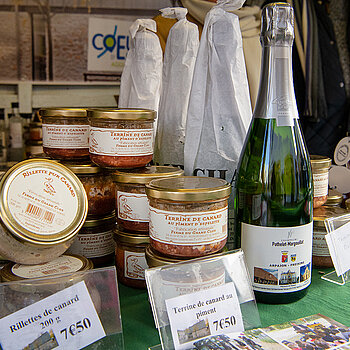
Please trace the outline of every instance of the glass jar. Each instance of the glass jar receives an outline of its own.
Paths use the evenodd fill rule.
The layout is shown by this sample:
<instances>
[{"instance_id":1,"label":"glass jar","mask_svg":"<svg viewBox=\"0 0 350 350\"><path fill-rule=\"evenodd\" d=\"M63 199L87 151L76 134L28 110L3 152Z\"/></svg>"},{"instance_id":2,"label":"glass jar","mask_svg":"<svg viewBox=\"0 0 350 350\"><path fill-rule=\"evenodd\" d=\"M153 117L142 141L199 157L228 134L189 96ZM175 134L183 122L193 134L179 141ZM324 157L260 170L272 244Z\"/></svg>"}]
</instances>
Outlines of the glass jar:
<instances>
[{"instance_id":1,"label":"glass jar","mask_svg":"<svg viewBox=\"0 0 350 350\"><path fill-rule=\"evenodd\" d=\"M42 123L40 122L30 122L29 127L29 140L35 141L39 141L42 140Z\"/></svg>"},{"instance_id":2,"label":"glass jar","mask_svg":"<svg viewBox=\"0 0 350 350\"><path fill-rule=\"evenodd\" d=\"M64 160L85 159L89 159L89 126L86 109L76 108L44 108L39 111L42 118L42 128L43 150L49 156L54 159Z\"/></svg>"},{"instance_id":3,"label":"glass jar","mask_svg":"<svg viewBox=\"0 0 350 350\"><path fill-rule=\"evenodd\" d=\"M327 201L328 187L328 183L329 169L331 165L331 159L327 157L318 155L310 155L311 166L313 178L314 191L313 206L314 208L318 208L323 205Z\"/></svg>"},{"instance_id":4,"label":"glass jar","mask_svg":"<svg viewBox=\"0 0 350 350\"><path fill-rule=\"evenodd\" d=\"M156 116L156 112L152 110L140 109L88 109L88 115L90 126L89 146L90 158L94 163L102 167L111 168L134 168L146 166L152 160L153 154L153 126Z\"/></svg>"},{"instance_id":5,"label":"glass jar","mask_svg":"<svg viewBox=\"0 0 350 350\"><path fill-rule=\"evenodd\" d=\"M343 197L341 193L335 190L331 189L329 189L326 204L325 202L324 206L338 207L342 207L341 206L343 200Z\"/></svg>"},{"instance_id":6,"label":"glass jar","mask_svg":"<svg viewBox=\"0 0 350 350\"><path fill-rule=\"evenodd\" d=\"M207 177L181 176L177 177L153 180L146 186L146 193L149 201L150 219L149 230L151 246L157 251L167 256L185 258L204 256L221 250L225 245L227 238L228 200L231 190L231 185L226 181L222 179Z\"/></svg>"},{"instance_id":7,"label":"glass jar","mask_svg":"<svg viewBox=\"0 0 350 350\"><path fill-rule=\"evenodd\" d=\"M170 166L149 166L141 168L128 170L119 170L114 173L114 179L116 183L116 193L115 191L117 222L120 227L128 231L137 232L148 233L149 229L149 216L148 201L145 188L145 185L154 179L161 178L175 177L183 175L183 170Z\"/></svg>"},{"instance_id":8,"label":"glass jar","mask_svg":"<svg viewBox=\"0 0 350 350\"><path fill-rule=\"evenodd\" d=\"M327 242L326 244L325 236L327 233L325 222L327 218L340 216L347 213L345 209L337 207L328 207L322 206L322 207L315 209L313 213L313 237L312 256L312 260L313 266L320 267L332 267L333 263L329 252Z\"/></svg>"},{"instance_id":9,"label":"glass jar","mask_svg":"<svg viewBox=\"0 0 350 350\"><path fill-rule=\"evenodd\" d=\"M146 288L145 275L145 271L148 267L145 256L145 252L146 248L149 244L149 236L132 233L116 229L115 234L116 248L115 252L116 258L116 266L118 277L118 281L130 287L145 289Z\"/></svg>"},{"instance_id":10,"label":"glass jar","mask_svg":"<svg viewBox=\"0 0 350 350\"><path fill-rule=\"evenodd\" d=\"M5 173L0 182L0 253L5 259L22 264L37 264L49 261L63 254L72 243L75 236L83 224L87 214L87 197L81 182L71 170L56 161L43 159L29 159L16 164Z\"/></svg>"},{"instance_id":11,"label":"glass jar","mask_svg":"<svg viewBox=\"0 0 350 350\"><path fill-rule=\"evenodd\" d=\"M82 183L86 192L88 200L88 215L99 216L107 215L115 210L115 185L113 181L112 174L109 172L88 161L84 162L61 162L76 174Z\"/></svg>"},{"instance_id":12,"label":"glass jar","mask_svg":"<svg viewBox=\"0 0 350 350\"><path fill-rule=\"evenodd\" d=\"M32 140L28 140L26 143L25 149L26 155L27 158L31 158L41 154L43 153L43 142L39 140L40 141Z\"/></svg>"},{"instance_id":13,"label":"glass jar","mask_svg":"<svg viewBox=\"0 0 350 350\"><path fill-rule=\"evenodd\" d=\"M106 216L94 218L88 217L75 238L73 243L68 250L69 253L81 255L91 260L96 268L114 264L115 252L115 245L113 237L113 230L115 226L115 214L114 212Z\"/></svg>"}]
</instances>

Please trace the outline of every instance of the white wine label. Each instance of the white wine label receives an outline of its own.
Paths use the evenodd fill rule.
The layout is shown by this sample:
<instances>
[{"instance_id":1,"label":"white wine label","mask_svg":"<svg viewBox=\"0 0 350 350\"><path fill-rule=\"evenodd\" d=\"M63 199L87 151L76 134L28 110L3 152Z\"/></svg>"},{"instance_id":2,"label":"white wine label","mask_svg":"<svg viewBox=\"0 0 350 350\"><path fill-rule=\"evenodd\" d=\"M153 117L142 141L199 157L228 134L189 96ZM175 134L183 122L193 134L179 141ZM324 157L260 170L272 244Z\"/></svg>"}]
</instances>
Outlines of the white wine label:
<instances>
[{"instance_id":1,"label":"white wine label","mask_svg":"<svg viewBox=\"0 0 350 350\"><path fill-rule=\"evenodd\" d=\"M118 218L124 220L142 222L149 222L149 209L148 200L146 194L142 194L132 193L117 191L117 198Z\"/></svg>"},{"instance_id":2,"label":"white wine label","mask_svg":"<svg viewBox=\"0 0 350 350\"><path fill-rule=\"evenodd\" d=\"M249 272L252 279L252 284L255 291L275 293L292 292L301 290L307 287L311 281L311 260L312 250L313 222L305 225L289 227L265 227L252 225L244 223L241 224L242 242L242 248L245 254Z\"/></svg>"}]
</instances>

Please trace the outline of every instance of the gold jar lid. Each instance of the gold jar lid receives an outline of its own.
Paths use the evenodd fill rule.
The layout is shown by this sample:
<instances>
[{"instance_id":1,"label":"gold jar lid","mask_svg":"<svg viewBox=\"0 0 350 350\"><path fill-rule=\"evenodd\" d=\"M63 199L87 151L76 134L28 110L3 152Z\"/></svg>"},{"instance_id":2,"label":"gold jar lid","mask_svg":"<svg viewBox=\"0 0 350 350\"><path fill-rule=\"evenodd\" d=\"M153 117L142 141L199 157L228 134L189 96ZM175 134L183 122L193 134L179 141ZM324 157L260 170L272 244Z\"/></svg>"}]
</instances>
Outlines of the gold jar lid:
<instances>
[{"instance_id":1,"label":"gold jar lid","mask_svg":"<svg viewBox=\"0 0 350 350\"><path fill-rule=\"evenodd\" d=\"M195 201L218 200L226 198L231 194L231 185L226 180L210 177L188 176L179 176L177 177L167 178L152 180L150 183L146 184L146 195L158 199L162 199L174 201Z\"/></svg>"},{"instance_id":2,"label":"gold jar lid","mask_svg":"<svg viewBox=\"0 0 350 350\"><path fill-rule=\"evenodd\" d=\"M37 122L33 121L29 123L29 127L32 128L39 128L37 127L41 128L42 126L42 122L37 121L39 122Z\"/></svg>"},{"instance_id":3,"label":"gold jar lid","mask_svg":"<svg viewBox=\"0 0 350 350\"><path fill-rule=\"evenodd\" d=\"M325 169L328 170L331 165L332 162L330 158L325 156L317 155L310 155L310 160L312 169L317 170Z\"/></svg>"},{"instance_id":4,"label":"gold jar lid","mask_svg":"<svg viewBox=\"0 0 350 350\"><path fill-rule=\"evenodd\" d=\"M85 161L60 161L61 165L62 164L78 175L82 175L95 174L102 172L102 168L93 163L89 161L83 162Z\"/></svg>"},{"instance_id":5,"label":"gold jar lid","mask_svg":"<svg viewBox=\"0 0 350 350\"><path fill-rule=\"evenodd\" d=\"M327 200L325 204L323 205L328 206L336 206L341 204L343 199L343 197L341 193L335 190L331 189L328 192Z\"/></svg>"},{"instance_id":6,"label":"gold jar lid","mask_svg":"<svg viewBox=\"0 0 350 350\"><path fill-rule=\"evenodd\" d=\"M66 117L87 117L87 110L82 108L69 108L64 107L66 108L43 108L39 110L39 115L42 117L59 117L57 116Z\"/></svg>"},{"instance_id":7,"label":"gold jar lid","mask_svg":"<svg viewBox=\"0 0 350 350\"><path fill-rule=\"evenodd\" d=\"M349 198L345 200L345 206L347 210L350 210L350 198Z\"/></svg>"},{"instance_id":8,"label":"gold jar lid","mask_svg":"<svg viewBox=\"0 0 350 350\"><path fill-rule=\"evenodd\" d=\"M46 278L51 276L90 270L93 268L93 263L88 259L86 257L74 254L65 254L47 263L35 265L27 265L10 262L5 265L0 271L1 282L6 282L24 280L35 278Z\"/></svg>"},{"instance_id":9,"label":"gold jar lid","mask_svg":"<svg viewBox=\"0 0 350 350\"><path fill-rule=\"evenodd\" d=\"M172 265L170 264L186 261L185 259L180 259L172 258L160 255L155 251L152 249L150 245L146 247L145 254L146 260L149 267L158 267L166 265Z\"/></svg>"},{"instance_id":10,"label":"gold jar lid","mask_svg":"<svg viewBox=\"0 0 350 350\"><path fill-rule=\"evenodd\" d=\"M348 212L344 209L339 207L328 207L322 206L313 210L313 217L314 227L321 228L325 228L325 226L324 221L328 218L340 216L345 214Z\"/></svg>"},{"instance_id":11,"label":"gold jar lid","mask_svg":"<svg viewBox=\"0 0 350 350\"><path fill-rule=\"evenodd\" d=\"M152 180L159 178L167 178L171 177L180 176L184 174L183 170L179 168L171 166L147 166L145 167L127 170L119 170L114 173L113 176L114 181L122 183L127 183L144 184L148 183Z\"/></svg>"},{"instance_id":12,"label":"gold jar lid","mask_svg":"<svg viewBox=\"0 0 350 350\"><path fill-rule=\"evenodd\" d=\"M92 108L87 110L87 114L89 118L105 120L154 120L156 117L156 111L148 109L128 108L113 109L105 108Z\"/></svg>"},{"instance_id":13,"label":"gold jar lid","mask_svg":"<svg viewBox=\"0 0 350 350\"><path fill-rule=\"evenodd\" d=\"M150 239L148 234L141 234L133 233L119 229L117 228L119 227L115 227L114 232L114 239L117 243L135 245L141 245L148 244L150 243Z\"/></svg>"},{"instance_id":14,"label":"gold jar lid","mask_svg":"<svg viewBox=\"0 0 350 350\"><path fill-rule=\"evenodd\" d=\"M116 222L116 218L115 211L113 211L113 212L105 216L98 216L94 217L94 216L87 217L82 228L89 228L98 226L103 225L113 224Z\"/></svg>"},{"instance_id":15,"label":"gold jar lid","mask_svg":"<svg viewBox=\"0 0 350 350\"><path fill-rule=\"evenodd\" d=\"M41 146L43 145L43 141L41 140L27 140L26 142L26 146Z\"/></svg>"},{"instance_id":16,"label":"gold jar lid","mask_svg":"<svg viewBox=\"0 0 350 350\"><path fill-rule=\"evenodd\" d=\"M29 159L18 163L12 167L5 173L0 182L0 215L3 225L7 228L8 232L18 240L36 245L52 246L65 242L73 238L82 226L87 215L88 201L83 185L77 176L69 169L56 161L45 159Z\"/></svg>"}]
</instances>

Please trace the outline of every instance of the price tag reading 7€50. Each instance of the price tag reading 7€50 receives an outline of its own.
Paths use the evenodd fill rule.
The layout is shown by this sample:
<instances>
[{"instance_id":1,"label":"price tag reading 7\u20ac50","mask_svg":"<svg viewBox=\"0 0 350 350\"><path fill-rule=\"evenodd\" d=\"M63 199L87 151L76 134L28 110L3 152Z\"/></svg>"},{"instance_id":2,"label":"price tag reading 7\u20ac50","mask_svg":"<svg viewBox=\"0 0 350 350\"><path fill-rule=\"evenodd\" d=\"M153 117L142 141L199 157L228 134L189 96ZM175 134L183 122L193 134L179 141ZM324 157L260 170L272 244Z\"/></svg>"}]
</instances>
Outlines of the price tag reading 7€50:
<instances>
[{"instance_id":1,"label":"price tag reading 7\u20ac50","mask_svg":"<svg viewBox=\"0 0 350 350\"><path fill-rule=\"evenodd\" d=\"M192 344L202 338L208 337L213 335L224 334L228 335L235 332L244 331L242 316L236 290L232 281L221 286L165 300L172 334L174 346L176 350L192 349Z\"/></svg>"},{"instance_id":2,"label":"price tag reading 7\u20ac50","mask_svg":"<svg viewBox=\"0 0 350 350\"><path fill-rule=\"evenodd\" d=\"M105 333L84 281L82 281L72 286L58 292L44 299L1 319L0 322L0 343L3 350L16 350L25 348L27 346L31 345L33 349L41 348L45 343L45 349L80 349L104 337Z\"/></svg>"}]
</instances>

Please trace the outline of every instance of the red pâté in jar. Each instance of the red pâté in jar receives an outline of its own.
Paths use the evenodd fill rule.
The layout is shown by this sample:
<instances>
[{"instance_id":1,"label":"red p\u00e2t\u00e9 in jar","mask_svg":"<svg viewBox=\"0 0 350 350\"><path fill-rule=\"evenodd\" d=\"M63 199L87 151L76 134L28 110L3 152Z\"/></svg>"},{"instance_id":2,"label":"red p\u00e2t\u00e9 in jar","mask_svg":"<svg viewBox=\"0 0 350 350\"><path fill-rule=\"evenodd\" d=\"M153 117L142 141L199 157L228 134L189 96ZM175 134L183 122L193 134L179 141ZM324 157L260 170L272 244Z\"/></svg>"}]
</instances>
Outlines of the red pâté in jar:
<instances>
[{"instance_id":1,"label":"red p\u00e2t\u00e9 in jar","mask_svg":"<svg viewBox=\"0 0 350 350\"><path fill-rule=\"evenodd\" d=\"M64 160L85 159L89 159L89 126L86 109L78 108L44 108L39 110L39 113L42 118L42 126L43 152L53 159Z\"/></svg>"},{"instance_id":2,"label":"red p\u00e2t\u00e9 in jar","mask_svg":"<svg viewBox=\"0 0 350 350\"><path fill-rule=\"evenodd\" d=\"M102 167L111 168L134 168L146 166L152 160L153 154L153 126L156 116L156 112L152 110L142 109L88 109L88 117L90 126L89 145L90 159L96 164Z\"/></svg>"},{"instance_id":3,"label":"red p\u00e2t\u00e9 in jar","mask_svg":"<svg viewBox=\"0 0 350 350\"><path fill-rule=\"evenodd\" d=\"M113 176L116 186L115 197L116 205L117 223L122 229L133 232L148 233L149 229L149 218L148 201L146 193L145 185L154 179L174 177L183 175L183 170L172 166L145 166L147 167L125 170L116 170Z\"/></svg>"},{"instance_id":4,"label":"red p\u00e2t\u00e9 in jar","mask_svg":"<svg viewBox=\"0 0 350 350\"><path fill-rule=\"evenodd\" d=\"M149 225L150 243L153 249L163 254L173 257L180 257L187 258L203 256L217 252L223 248L226 243L227 237L228 201L232 186L226 181L222 179L208 177L180 176L180 177L152 180L146 187L146 193L149 201L150 221Z\"/></svg>"}]
</instances>

